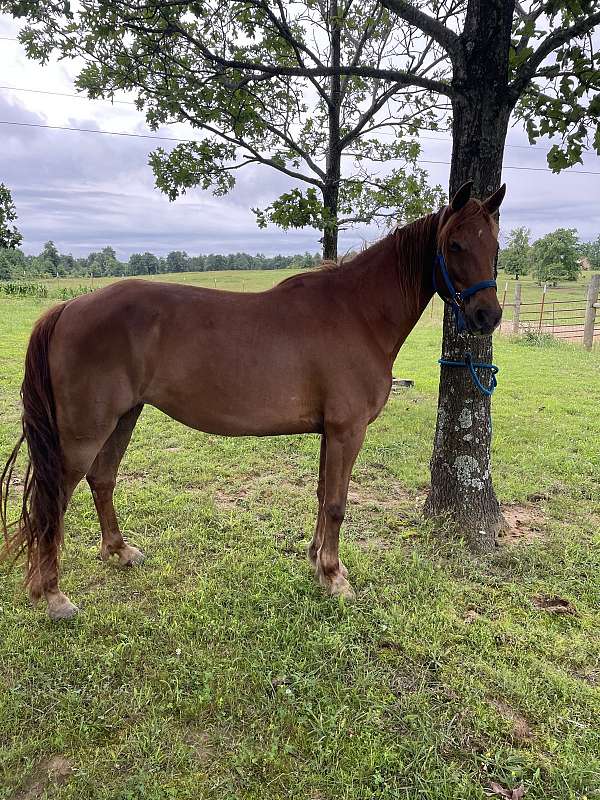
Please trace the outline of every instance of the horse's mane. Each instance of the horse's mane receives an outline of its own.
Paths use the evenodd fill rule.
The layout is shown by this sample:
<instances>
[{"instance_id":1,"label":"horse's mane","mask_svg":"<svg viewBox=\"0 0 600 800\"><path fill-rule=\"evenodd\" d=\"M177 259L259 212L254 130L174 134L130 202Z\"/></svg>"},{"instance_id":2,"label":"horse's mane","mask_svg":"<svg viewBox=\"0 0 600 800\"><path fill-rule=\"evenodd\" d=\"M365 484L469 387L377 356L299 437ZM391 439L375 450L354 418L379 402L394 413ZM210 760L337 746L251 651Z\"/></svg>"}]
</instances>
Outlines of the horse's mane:
<instances>
[{"instance_id":1,"label":"horse's mane","mask_svg":"<svg viewBox=\"0 0 600 800\"><path fill-rule=\"evenodd\" d=\"M366 255L389 244L393 238L395 245L395 256L398 266L398 276L403 289L408 293L420 290L423 262L431 257L432 264L437 244L437 228L441 212L435 212L403 226L399 226L360 252L350 257L343 257L339 260L325 259L315 268L288 277L275 285L280 286L294 280L315 276L325 273L335 273L349 271L360 265Z\"/></svg>"}]
</instances>

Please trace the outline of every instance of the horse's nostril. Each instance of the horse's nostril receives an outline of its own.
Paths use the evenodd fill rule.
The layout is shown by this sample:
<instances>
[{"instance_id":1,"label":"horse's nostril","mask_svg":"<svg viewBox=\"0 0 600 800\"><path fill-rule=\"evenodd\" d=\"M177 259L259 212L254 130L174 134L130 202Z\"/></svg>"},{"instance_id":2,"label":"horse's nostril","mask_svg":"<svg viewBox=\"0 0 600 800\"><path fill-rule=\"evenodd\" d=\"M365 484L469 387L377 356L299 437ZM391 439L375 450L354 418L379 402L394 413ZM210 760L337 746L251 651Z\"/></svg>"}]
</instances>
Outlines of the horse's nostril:
<instances>
[{"instance_id":1,"label":"horse's nostril","mask_svg":"<svg viewBox=\"0 0 600 800\"><path fill-rule=\"evenodd\" d=\"M478 328L482 329L488 327L489 321L488 312L482 308L478 308L475 313L475 321Z\"/></svg>"},{"instance_id":2,"label":"horse's nostril","mask_svg":"<svg viewBox=\"0 0 600 800\"><path fill-rule=\"evenodd\" d=\"M500 309L493 309L478 308L474 314L474 321L477 329L485 331L493 330L499 323L502 313Z\"/></svg>"}]
</instances>

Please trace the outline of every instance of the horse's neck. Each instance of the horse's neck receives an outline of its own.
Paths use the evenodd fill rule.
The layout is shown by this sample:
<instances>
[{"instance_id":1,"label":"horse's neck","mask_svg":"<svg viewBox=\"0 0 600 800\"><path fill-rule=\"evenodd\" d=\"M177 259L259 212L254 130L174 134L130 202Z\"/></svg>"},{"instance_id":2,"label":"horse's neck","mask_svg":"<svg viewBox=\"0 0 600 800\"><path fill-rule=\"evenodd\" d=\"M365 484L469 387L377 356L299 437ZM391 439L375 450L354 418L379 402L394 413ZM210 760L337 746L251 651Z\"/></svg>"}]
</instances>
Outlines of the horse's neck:
<instances>
[{"instance_id":1,"label":"horse's neck","mask_svg":"<svg viewBox=\"0 0 600 800\"><path fill-rule=\"evenodd\" d=\"M433 214L399 230L359 256L355 272L358 280L357 291L361 310L382 350L393 362L401 345L414 327L433 295L431 274L436 251L438 214Z\"/></svg>"}]
</instances>

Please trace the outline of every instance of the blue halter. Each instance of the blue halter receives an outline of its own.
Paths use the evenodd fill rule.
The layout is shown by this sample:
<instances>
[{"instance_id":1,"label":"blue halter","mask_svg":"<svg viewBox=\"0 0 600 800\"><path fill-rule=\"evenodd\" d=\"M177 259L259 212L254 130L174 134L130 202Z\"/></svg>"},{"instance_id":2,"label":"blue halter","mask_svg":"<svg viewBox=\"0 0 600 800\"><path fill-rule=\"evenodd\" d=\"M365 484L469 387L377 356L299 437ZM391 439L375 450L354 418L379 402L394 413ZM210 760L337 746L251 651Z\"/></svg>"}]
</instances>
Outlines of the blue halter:
<instances>
[{"instance_id":1,"label":"blue halter","mask_svg":"<svg viewBox=\"0 0 600 800\"><path fill-rule=\"evenodd\" d=\"M456 326L459 333L466 331L466 322L463 309L465 300L481 290L488 288L497 288L496 280L485 280L477 283L460 292L457 291L449 274L445 259L442 253L439 251L433 265L432 278L434 291L438 294L445 304L450 305L453 311ZM474 362L470 353L467 353L464 360L439 359L438 363L443 366L468 368L474 385L482 394L490 397L497 385L496 375L499 369L496 365L478 362ZM438 264L445 283L450 295L450 299L444 297L437 285L435 275ZM490 371L490 388L483 386L475 371L476 368Z\"/></svg>"},{"instance_id":2,"label":"blue halter","mask_svg":"<svg viewBox=\"0 0 600 800\"><path fill-rule=\"evenodd\" d=\"M488 288L497 288L497 284L495 280L487 280L481 281L467 288L460 292L457 291L453 283L448 270L445 259L442 253L438 252L436 259L433 266L432 277L433 286L434 290L444 302L452 307L456 326L459 333L466 329L466 323L463 312L464 306L464 301L479 291ZM437 285L435 275L438 264L443 278L450 295L450 299L444 297Z\"/></svg>"}]
</instances>

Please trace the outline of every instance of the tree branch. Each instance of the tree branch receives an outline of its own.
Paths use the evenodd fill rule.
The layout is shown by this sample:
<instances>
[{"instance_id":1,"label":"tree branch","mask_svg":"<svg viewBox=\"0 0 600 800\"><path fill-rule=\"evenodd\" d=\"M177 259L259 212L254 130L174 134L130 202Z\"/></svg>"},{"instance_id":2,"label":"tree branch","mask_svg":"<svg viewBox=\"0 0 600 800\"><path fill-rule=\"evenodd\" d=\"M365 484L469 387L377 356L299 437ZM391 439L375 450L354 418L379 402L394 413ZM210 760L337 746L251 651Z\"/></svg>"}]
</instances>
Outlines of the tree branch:
<instances>
[{"instance_id":1,"label":"tree branch","mask_svg":"<svg viewBox=\"0 0 600 800\"><path fill-rule=\"evenodd\" d=\"M579 20L571 26L558 29L548 36L516 72L516 77L508 87L515 97L520 96L525 87L536 75L538 68L547 57L558 48L572 39L578 38L590 32L596 25L600 25L600 11Z\"/></svg>"},{"instance_id":2,"label":"tree branch","mask_svg":"<svg viewBox=\"0 0 600 800\"><path fill-rule=\"evenodd\" d=\"M428 35L444 48L452 60L462 60L462 50L458 35L435 18L426 14L405 0L380 0L382 5L410 24Z\"/></svg>"}]
</instances>

